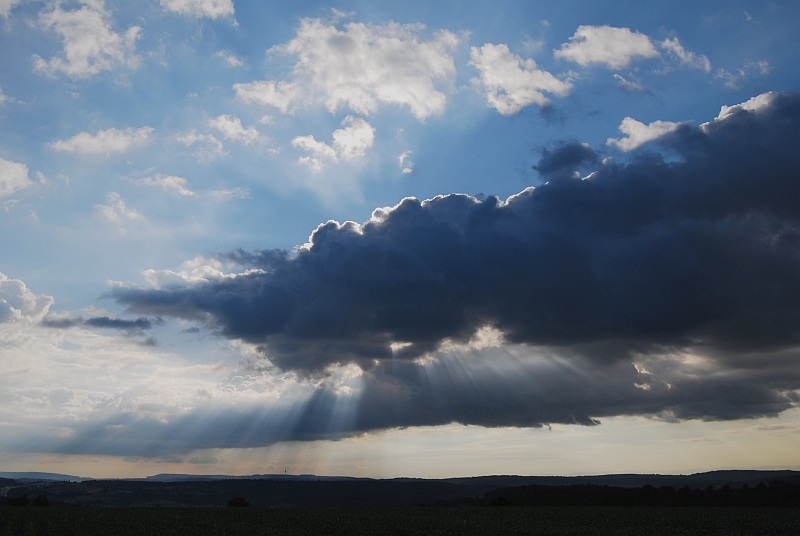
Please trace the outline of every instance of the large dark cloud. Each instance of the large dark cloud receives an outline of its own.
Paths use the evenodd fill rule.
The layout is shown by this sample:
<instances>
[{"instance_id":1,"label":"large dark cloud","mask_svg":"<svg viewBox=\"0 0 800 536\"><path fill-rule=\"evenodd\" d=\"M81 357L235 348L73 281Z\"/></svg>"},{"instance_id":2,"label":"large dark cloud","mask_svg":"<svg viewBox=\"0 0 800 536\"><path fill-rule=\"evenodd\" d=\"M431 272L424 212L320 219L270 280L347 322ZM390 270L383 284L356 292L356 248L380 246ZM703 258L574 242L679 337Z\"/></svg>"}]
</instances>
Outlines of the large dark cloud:
<instances>
[{"instance_id":1,"label":"large dark cloud","mask_svg":"<svg viewBox=\"0 0 800 536\"><path fill-rule=\"evenodd\" d=\"M736 109L727 118L698 127L685 125L658 141L658 153L643 148L624 162L602 161L589 146L571 143L546 151L536 167L550 182L501 202L492 196L482 201L463 195L449 195L422 202L407 198L392 210L381 210L365 225L328 223L315 230L311 247L294 255L275 250L230 253L229 258L258 271L216 282L168 289L115 288L111 295L133 313L192 319L208 323L225 336L252 342L279 368L313 375L333 364L355 363L365 371L365 390L358 429L458 421L491 425L535 425L548 422L591 422L592 417L617 414L670 412L678 418L727 418L775 414L792 405L790 392L800 387L795 375L779 377L763 371L794 370L799 362L793 349L800 344L800 94L782 94L757 111ZM413 361L450 343L466 343L485 325L502 331L506 341L553 353L573 361L602 383L620 383L602 371L631 369L635 356L673 355L685 351L703 354L730 372L723 383L688 379L669 394L633 387L634 377L628 378L619 400L599 395L567 396L558 390L533 390L521 383L514 397L524 408L514 411L501 382L479 381L485 405L469 398L466 378L441 380L437 391L421 381L422 366ZM584 181L571 171L591 163L597 170ZM451 410L430 402L437 396L452 397Z\"/></svg>"}]
</instances>

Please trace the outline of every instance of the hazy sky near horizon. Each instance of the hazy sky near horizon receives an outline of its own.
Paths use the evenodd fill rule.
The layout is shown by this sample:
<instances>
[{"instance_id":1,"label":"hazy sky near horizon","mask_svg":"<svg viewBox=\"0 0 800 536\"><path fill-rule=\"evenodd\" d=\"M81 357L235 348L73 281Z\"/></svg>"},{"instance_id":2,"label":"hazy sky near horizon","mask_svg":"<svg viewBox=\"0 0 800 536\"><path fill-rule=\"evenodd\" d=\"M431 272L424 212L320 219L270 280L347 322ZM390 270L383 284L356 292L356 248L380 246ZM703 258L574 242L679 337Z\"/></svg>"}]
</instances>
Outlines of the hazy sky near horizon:
<instances>
[{"instance_id":1,"label":"hazy sky near horizon","mask_svg":"<svg viewBox=\"0 0 800 536\"><path fill-rule=\"evenodd\" d=\"M106 476L140 476L157 473L298 473L437 477L506 473L690 472L723 468L800 468L800 40L797 2L404 2L271 3L236 0L0 0L0 468Z\"/></svg>"}]
</instances>

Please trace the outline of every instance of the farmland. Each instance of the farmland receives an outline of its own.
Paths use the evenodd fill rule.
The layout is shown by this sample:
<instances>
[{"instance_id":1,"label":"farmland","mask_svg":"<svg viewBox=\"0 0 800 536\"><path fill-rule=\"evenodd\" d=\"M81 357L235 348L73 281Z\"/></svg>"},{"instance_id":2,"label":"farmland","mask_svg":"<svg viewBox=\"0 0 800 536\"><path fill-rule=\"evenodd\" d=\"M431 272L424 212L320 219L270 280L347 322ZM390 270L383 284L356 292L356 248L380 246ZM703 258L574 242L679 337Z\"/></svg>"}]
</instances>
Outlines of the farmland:
<instances>
[{"instance_id":1,"label":"farmland","mask_svg":"<svg viewBox=\"0 0 800 536\"><path fill-rule=\"evenodd\" d=\"M800 510L794 509L607 507L407 507L385 508L167 508L33 507L21 508L0 508L0 535L127 535L214 534L325 535L329 534L368 535L456 534L461 535L510 535L523 534L546 535L592 534L596 535L791 534L800 534Z\"/></svg>"}]
</instances>

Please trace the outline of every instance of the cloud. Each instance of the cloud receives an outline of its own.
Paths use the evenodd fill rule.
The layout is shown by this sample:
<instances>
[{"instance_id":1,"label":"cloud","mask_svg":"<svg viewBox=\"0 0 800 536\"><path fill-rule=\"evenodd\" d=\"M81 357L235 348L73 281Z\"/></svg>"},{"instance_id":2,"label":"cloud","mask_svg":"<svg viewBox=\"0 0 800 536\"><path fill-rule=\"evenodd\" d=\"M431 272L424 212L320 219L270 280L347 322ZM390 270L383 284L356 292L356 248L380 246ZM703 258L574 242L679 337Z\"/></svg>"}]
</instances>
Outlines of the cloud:
<instances>
[{"instance_id":1,"label":"cloud","mask_svg":"<svg viewBox=\"0 0 800 536\"><path fill-rule=\"evenodd\" d=\"M234 6L232 0L161 0L161 5L166 11L199 18L206 17L213 19L234 15Z\"/></svg>"},{"instance_id":2,"label":"cloud","mask_svg":"<svg viewBox=\"0 0 800 536\"><path fill-rule=\"evenodd\" d=\"M94 136L86 132L82 132L66 140L58 140L53 142L49 145L56 151L89 154L109 154L115 152L124 152L133 147L147 143L154 130L152 127L147 126L135 129L130 126L124 130L113 128L98 131Z\"/></svg>"},{"instance_id":3,"label":"cloud","mask_svg":"<svg viewBox=\"0 0 800 536\"><path fill-rule=\"evenodd\" d=\"M219 463L217 458L211 453L203 453L203 454L191 457L187 463L194 464L215 464Z\"/></svg>"},{"instance_id":4,"label":"cloud","mask_svg":"<svg viewBox=\"0 0 800 536\"><path fill-rule=\"evenodd\" d=\"M585 66L595 63L603 64L610 69L618 70L627 67L634 59L655 57L659 55L648 37L638 32L634 32L627 28L619 28L608 26L589 26L581 25L567 43L562 44L560 49L554 51L554 57L569 60Z\"/></svg>"},{"instance_id":5,"label":"cloud","mask_svg":"<svg viewBox=\"0 0 800 536\"><path fill-rule=\"evenodd\" d=\"M343 108L365 116L377 111L380 105L407 106L413 115L420 120L445 111L446 95L437 88L436 82L447 83L456 75L452 52L461 40L454 34L443 30L436 32L433 39L426 41L420 39L421 25L402 25L394 23L383 25L368 25L361 23L348 23L342 31L319 19L303 19L294 39L287 43L273 47L268 53L296 56L297 60L293 69L293 81L266 80L233 85L237 97L243 101L275 106L283 113L290 113L298 105L308 105L321 101L331 114Z\"/></svg>"},{"instance_id":6,"label":"cloud","mask_svg":"<svg viewBox=\"0 0 800 536\"><path fill-rule=\"evenodd\" d=\"M237 141L246 145L249 145L259 140L260 136L259 132L252 126L244 128L241 121L238 117L231 115L221 115L216 118L209 119L208 124L209 127L218 131L222 134L225 139Z\"/></svg>"},{"instance_id":7,"label":"cloud","mask_svg":"<svg viewBox=\"0 0 800 536\"><path fill-rule=\"evenodd\" d=\"M223 201L229 200L235 198L242 199L246 199L250 197L250 190L246 188L235 188L231 189L226 189L214 190L208 191L208 194L218 200Z\"/></svg>"},{"instance_id":8,"label":"cloud","mask_svg":"<svg viewBox=\"0 0 800 536\"><path fill-rule=\"evenodd\" d=\"M95 204L95 210L104 218L110 222L120 224L126 221L132 221L143 220L144 218L139 212L134 209L128 207L117 192L111 192L107 195L108 205Z\"/></svg>"},{"instance_id":9,"label":"cloud","mask_svg":"<svg viewBox=\"0 0 800 536\"><path fill-rule=\"evenodd\" d=\"M581 176L576 170L583 168L595 169L600 162L598 155L595 152L588 144L572 142L573 143L565 143L552 150L546 148L542 152L542 156L538 164L532 167L542 176L547 178L560 177L571 177L573 178Z\"/></svg>"},{"instance_id":10,"label":"cloud","mask_svg":"<svg viewBox=\"0 0 800 536\"><path fill-rule=\"evenodd\" d=\"M468 65L473 65L480 73L480 77L472 80L473 84L485 91L488 106L494 108L503 115L513 115L530 104L547 105L550 101L543 95L544 91L561 96L567 94L572 85L568 82L561 81L550 73L538 69L533 59L523 60L510 52L507 45L486 43L480 48L472 47L470 53L471 59Z\"/></svg>"},{"instance_id":11,"label":"cloud","mask_svg":"<svg viewBox=\"0 0 800 536\"><path fill-rule=\"evenodd\" d=\"M10 12L13 7L21 2L21 0L0 0L0 16L8 18Z\"/></svg>"},{"instance_id":12,"label":"cloud","mask_svg":"<svg viewBox=\"0 0 800 536\"><path fill-rule=\"evenodd\" d=\"M190 131L176 136L177 141L182 142L185 146L190 147L194 145L199 145L192 155L202 162L210 162L217 158L227 155L229 153L224 148L222 143L213 134L203 134L199 133L195 130Z\"/></svg>"},{"instance_id":13,"label":"cloud","mask_svg":"<svg viewBox=\"0 0 800 536\"><path fill-rule=\"evenodd\" d=\"M731 106L722 105L720 111L714 121L721 121L733 116L741 111L756 112L769 109L773 102L780 94L776 92L768 92L756 96L743 103Z\"/></svg>"},{"instance_id":14,"label":"cloud","mask_svg":"<svg viewBox=\"0 0 800 536\"><path fill-rule=\"evenodd\" d=\"M364 157L368 148L373 146L375 129L362 118L355 118L352 116L346 116L341 123L344 128L335 130L332 135L333 139L333 145L336 150L339 157L345 160L352 160Z\"/></svg>"},{"instance_id":15,"label":"cloud","mask_svg":"<svg viewBox=\"0 0 800 536\"><path fill-rule=\"evenodd\" d=\"M20 322L30 324L38 322L48 313L50 306L54 303L54 299L50 296L32 293L21 280L11 279L0 272L0 323Z\"/></svg>"},{"instance_id":16,"label":"cloud","mask_svg":"<svg viewBox=\"0 0 800 536\"><path fill-rule=\"evenodd\" d=\"M149 343L152 339L131 338L148 320L104 319L102 315L92 317L101 328L96 329L83 324L83 318L73 319L74 329L52 329L65 326L68 316L47 314L53 298L32 293L23 282L0 275L0 348L0 419L3 423L0 445L4 452L63 452L76 449L71 438L96 432L110 440L90 447L108 453L127 450L139 455L159 449L154 443L158 426L170 428L194 408L216 414L238 404L253 405L257 399L262 406L278 383L253 371L254 367L231 367L219 362L212 365L194 365L166 348L154 353ZM293 403L295 398L287 378L280 393ZM123 447L133 433L132 447ZM152 422L160 423L155 430L147 425ZM53 320L59 320L62 326L51 326ZM286 415L286 411L279 403L276 408ZM158 321L149 319L151 326Z\"/></svg>"},{"instance_id":17,"label":"cloud","mask_svg":"<svg viewBox=\"0 0 800 536\"><path fill-rule=\"evenodd\" d=\"M243 61L231 52L226 50L216 52L213 57L219 57L225 60L229 67L239 67L243 65Z\"/></svg>"},{"instance_id":18,"label":"cloud","mask_svg":"<svg viewBox=\"0 0 800 536\"><path fill-rule=\"evenodd\" d=\"M711 69L711 64L708 58L704 55L694 53L685 50L677 38L667 39L658 44L671 55L679 59L682 65L689 67L701 69L708 73Z\"/></svg>"},{"instance_id":19,"label":"cloud","mask_svg":"<svg viewBox=\"0 0 800 536\"><path fill-rule=\"evenodd\" d=\"M677 130L681 125L681 123L670 122L666 121L656 121L646 125L630 117L626 117L622 121L618 129L628 136L623 138L609 138L606 144L615 146L624 151L630 151L648 142L659 138L666 134Z\"/></svg>"},{"instance_id":20,"label":"cloud","mask_svg":"<svg viewBox=\"0 0 800 536\"><path fill-rule=\"evenodd\" d=\"M738 69L733 73L721 68L716 71L715 78L720 79L725 81L725 86L731 89L739 89L741 82L752 75L756 70L760 76L767 76L771 70L771 66L767 60L761 60L757 62L747 62L743 67Z\"/></svg>"},{"instance_id":21,"label":"cloud","mask_svg":"<svg viewBox=\"0 0 800 536\"><path fill-rule=\"evenodd\" d=\"M410 159L412 152L410 151L405 151L398 156L399 165L403 174L409 174L413 172L413 163Z\"/></svg>"},{"instance_id":22,"label":"cloud","mask_svg":"<svg viewBox=\"0 0 800 536\"><path fill-rule=\"evenodd\" d=\"M292 145L311 154L311 156L303 156L299 158L299 162L309 165L314 171L321 171L326 160L336 162L337 156L335 149L323 142L317 141L313 135L297 136L291 141Z\"/></svg>"},{"instance_id":23,"label":"cloud","mask_svg":"<svg viewBox=\"0 0 800 536\"><path fill-rule=\"evenodd\" d=\"M156 174L154 177L147 177L133 181L134 183L143 185L159 187L169 192L176 197L195 197L198 195L187 188L188 183L187 179L181 177L169 175Z\"/></svg>"},{"instance_id":24,"label":"cloud","mask_svg":"<svg viewBox=\"0 0 800 536\"><path fill-rule=\"evenodd\" d=\"M619 87L625 91L632 92L649 92L646 87L637 82L628 80L623 77L617 73L612 76L618 81Z\"/></svg>"},{"instance_id":25,"label":"cloud","mask_svg":"<svg viewBox=\"0 0 800 536\"><path fill-rule=\"evenodd\" d=\"M144 330L152 328L152 323L148 318L142 317L134 320L130 320L115 318L111 318L107 316L88 318L82 323L92 327L114 329L132 332L140 332Z\"/></svg>"},{"instance_id":26,"label":"cloud","mask_svg":"<svg viewBox=\"0 0 800 536\"><path fill-rule=\"evenodd\" d=\"M332 135L333 139L333 147L318 141L312 136L299 136L292 140L292 145L310 153L312 155L300 157L299 161L308 165L316 171L321 170L325 161L353 160L365 157L367 149L373 146L375 129L363 119L347 115L341 123L344 128L335 130Z\"/></svg>"},{"instance_id":27,"label":"cloud","mask_svg":"<svg viewBox=\"0 0 800 536\"><path fill-rule=\"evenodd\" d=\"M35 55L36 69L51 75L60 71L72 78L85 78L121 65L135 67L138 63L138 58L134 54L135 44L140 35L141 30L140 26L132 26L123 34L116 33L111 28L103 0L81 0L79 10L63 11L59 2L54 3L52 10L41 12L39 18L41 24L48 28L53 28L61 37L64 43L64 58L55 57L47 61Z\"/></svg>"},{"instance_id":28,"label":"cloud","mask_svg":"<svg viewBox=\"0 0 800 536\"><path fill-rule=\"evenodd\" d=\"M51 314L41 318L41 325L45 327L57 329L67 329L79 326L86 326L98 328L121 330L127 332L129 336L138 335L142 335L145 330L152 328L153 323L150 319L143 317L133 320L114 318L107 316L99 316L86 319L82 317L73 317L66 314Z\"/></svg>"},{"instance_id":29,"label":"cloud","mask_svg":"<svg viewBox=\"0 0 800 536\"><path fill-rule=\"evenodd\" d=\"M0 158L0 197L11 195L17 191L28 187L33 184L29 177L27 165L11 161Z\"/></svg>"},{"instance_id":30,"label":"cloud","mask_svg":"<svg viewBox=\"0 0 800 536\"><path fill-rule=\"evenodd\" d=\"M147 269L143 273L144 277L152 287L157 289L179 287L193 284L202 283L236 277L236 274L227 274L222 271L223 265L218 259L207 259L200 255L182 264L179 271Z\"/></svg>"},{"instance_id":31,"label":"cloud","mask_svg":"<svg viewBox=\"0 0 800 536\"><path fill-rule=\"evenodd\" d=\"M277 107L283 114L288 114L292 113L297 103L302 100L303 96L300 87L297 83L268 81L256 81L247 83L238 83L233 85L237 98L246 103L254 103Z\"/></svg>"},{"instance_id":32,"label":"cloud","mask_svg":"<svg viewBox=\"0 0 800 536\"><path fill-rule=\"evenodd\" d=\"M369 222L322 223L295 254L272 250L236 253L228 257L254 272L165 288L115 286L110 294L132 314L181 318L202 323L224 337L252 344L263 359L303 377L331 378L336 371L350 370L359 410L337 430L346 434L387 427L460 423L493 426L538 426L550 422L595 423L600 416L641 414L663 419L729 419L777 414L793 406L792 392L800 387L800 329L800 183L796 180L800 169L800 94L779 94L755 111L743 107L702 129L685 123L657 141L678 157L667 162L654 152L621 164L602 160L589 178L574 178L565 170L600 160L581 144L567 144L546 152L537 167L550 181L501 201L454 194L423 201L407 198L396 206L375 210ZM296 438L329 437L331 409L343 395L325 386L307 404L305 422L289 434ZM263 437L279 437L274 429Z\"/></svg>"}]
</instances>

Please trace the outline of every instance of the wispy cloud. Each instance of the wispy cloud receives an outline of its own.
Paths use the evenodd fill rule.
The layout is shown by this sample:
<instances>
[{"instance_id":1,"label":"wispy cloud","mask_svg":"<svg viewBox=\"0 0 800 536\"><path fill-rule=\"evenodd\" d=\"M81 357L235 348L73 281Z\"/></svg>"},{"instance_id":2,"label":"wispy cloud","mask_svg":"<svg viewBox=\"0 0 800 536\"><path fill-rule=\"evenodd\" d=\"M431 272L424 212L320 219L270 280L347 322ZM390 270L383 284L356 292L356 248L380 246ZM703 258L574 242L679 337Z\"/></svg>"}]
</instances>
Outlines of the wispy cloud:
<instances>
[{"instance_id":1,"label":"wispy cloud","mask_svg":"<svg viewBox=\"0 0 800 536\"><path fill-rule=\"evenodd\" d=\"M683 66L701 69L708 73L711 69L711 65L710 61L705 55L699 54L685 50L677 38L669 38L658 44L671 55L677 58Z\"/></svg>"},{"instance_id":2,"label":"wispy cloud","mask_svg":"<svg viewBox=\"0 0 800 536\"><path fill-rule=\"evenodd\" d=\"M108 154L118 152L124 152L133 147L147 143L154 130L152 127L147 126L135 129L131 127L121 130L114 128L98 131L93 135L87 132L82 132L66 140L58 140L51 143L50 147L57 151L64 152L91 154Z\"/></svg>"},{"instance_id":3,"label":"wispy cloud","mask_svg":"<svg viewBox=\"0 0 800 536\"><path fill-rule=\"evenodd\" d=\"M206 17L213 19L234 15L234 5L232 0L160 0L162 6L166 11L199 18Z\"/></svg>"},{"instance_id":4,"label":"wispy cloud","mask_svg":"<svg viewBox=\"0 0 800 536\"><path fill-rule=\"evenodd\" d=\"M134 209L128 207L117 192L110 192L107 196L108 205L96 204L95 209L100 216L112 223L121 224L127 221L140 221L144 220L144 216Z\"/></svg>"},{"instance_id":5,"label":"wispy cloud","mask_svg":"<svg viewBox=\"0 0 800 536\"><path fill-rule=\"evenodd\" d=\"M243 65L243 61L230 51L224 50L215 53L214 57L218 57L223 59L230 67L239 67Z\"/></svg>"},{"instance_id":6,"label":"wispy cloud","mask_svg":"<svg viewBox=\"0 0 800 536\"><path fill-rule=\"evenodd\" d=\"M195 197L198 195L187 188L188 184L187 179L178 176L157 174L155 176L138 179L133 179L132 182L139 184L150 186L155 186L167 191L172 195L178 197Z\"/></svg>"}]
</instances>

